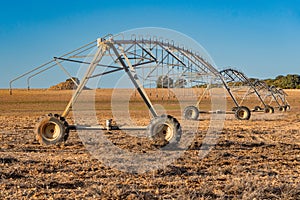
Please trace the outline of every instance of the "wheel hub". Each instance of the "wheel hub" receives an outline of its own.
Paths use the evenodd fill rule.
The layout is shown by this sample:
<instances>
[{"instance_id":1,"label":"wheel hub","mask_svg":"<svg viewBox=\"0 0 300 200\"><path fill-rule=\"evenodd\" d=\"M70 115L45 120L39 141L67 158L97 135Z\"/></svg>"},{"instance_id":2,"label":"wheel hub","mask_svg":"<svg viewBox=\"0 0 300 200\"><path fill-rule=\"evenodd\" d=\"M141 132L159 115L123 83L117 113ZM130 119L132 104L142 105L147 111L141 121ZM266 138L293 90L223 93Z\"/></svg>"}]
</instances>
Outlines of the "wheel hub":
<instances>
[{"instance_id":1,"label":"wheel hub","mask_svg":"<svg viewBox=\"0 0 300 200\"><path fill-rule=\"evenodd\" d=\"M172 136L173 138L173 134L174 130L167 124L164 124L163 127L163 131L164 139L167 141L171 140Z\"/></svg>"},{"instance_id":2,"label":"wheel hub","mask_svg":"<svg viewBox=\"0 0 300 200\"><path fill-rule=\"evenodd\" d=\"M238 114L240 116L238 117L245 118L246 116L246 112L244 110L240 110Z\"/></svg>"},{"instance_id":3,"label":"wheel hub","mask_svg":"<svg viewBox=\"0 0 300 200\"><path fill-rule=\"evenodd\" d=\"M193 110L189 110L186 112L186 116L190 118L190 116L191 118L193 114Z\"/></svg>"},{"instance_id":4,"label":"wheel hub","mask_svg":"<svg viewBox=\"0 0 300 200\"><path fill-rule=\"evenodd\" d=\"M158 126L157 129L157 137L161 139L163 139L167 141L168 141L172 138L173 134L173 129L167 124L162 124Z\"/></svg>"},{"instance_id":5,"label":"wheel hub","mask_svg":"<svg viewBox=\"0 0 300 200\"><path fill-rule=\"evenodd\" d=\"M59 126L57 124L50 122L49 123L45 125L43 129L43 134L44 132L43 137L44 137L49 140L55 140L59 135Z\"/></svg>"}]
</instances>

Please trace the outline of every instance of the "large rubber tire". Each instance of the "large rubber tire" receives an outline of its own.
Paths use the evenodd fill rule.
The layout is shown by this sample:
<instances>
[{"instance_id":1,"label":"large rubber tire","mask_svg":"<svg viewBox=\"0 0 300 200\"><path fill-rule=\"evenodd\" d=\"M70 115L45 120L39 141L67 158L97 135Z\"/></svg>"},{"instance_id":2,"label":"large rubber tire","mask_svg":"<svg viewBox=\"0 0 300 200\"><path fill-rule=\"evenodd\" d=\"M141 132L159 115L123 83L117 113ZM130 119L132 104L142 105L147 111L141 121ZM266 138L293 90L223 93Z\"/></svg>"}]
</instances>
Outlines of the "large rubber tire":
<instances>
[{"instance_id":1,"label":"large rubber tire","mask_svg":"<svg viewBox=\"0 0 300 200\"><path fill-rule=\"evenodd\" d=\"M154 118L151 121L147 128L147 133L150 138L154 141L156 145L163 146L167 145L168 144L176 145L180 140L182 134L182 130L180 125L176 118L173 117L169 115L162 115L162 116Z\"/></svg>"},{"instance_id":2,"label":"large rubber tire","mask_svg":"<svg viewBox=\"0 0 300 200\"><path fill-rule=\"evenodd\" d=\"M199 111L197 107L193 106L188 106L184 109L183 114L184 118L188 120L197 120L199 116Z\"/></svg>"},{"instance_id":3,"label":"large rubber tire","mask_svg":"<svg viewBox=\"0 0 300 200\"><path fill-rule=\"evenodd\" d=\"M261 111L263 109L259 106L255 106L254 111Z\"/></svg>"},{"instance_id":4,"label":"large rubber tire","mask_svg":"<svg viewBox=\"0 0 300 200\"><path fill-rule=\"evenodd\" d=\"M274 113L274 108L271 106L266 106L264 110L266 114L267 113L271 113L269 114Z\"/></svg>"},{"instance_id":5,"label":"large rubber tire","mask_svg":"<svg viewBox=\"0 0 300 200\"><path fill-rule=\"evenodd\" d=\"M48 145L59 144L67 140L68 134L68 128L67 130L68 125L64 118L63 118L58 115L54 115L56 116L49 115L41 121L38 125L36 129L36 138L39 142L41 144Z\"/></svg>"},{"instance_id":6,"label":"large rubber tire","mask_svg":"<svg viewBox=\"0 0 300 200\"><path fill-rule=\"evenodd\" d=\"M240 120L249 120L251 116L251 111L249 110L250 109L244 106L240 106L242 107L238 107L235 112L235 117Z\"/></svg>"},{"instance_id":7,"label":"large rubber tire","mask_svg":"<svg viewBox=\"0 0 300 200\"><path fill-rule=\"evenodd\" d=\"M286 107L284 106L280 106L278 110L281 112L285 112L286 111Z\"/></svg>"},{"instance_id":8,"label":"large rubber tire","mask_svg":"<svg viewBox=\"0 0 300 200\"><path fill-rule=\"evenodd\" d=\"M286 105L284 106L287 112L288 109L289 111L290 109L290 105Z\"/></svg>"}]
</instances>

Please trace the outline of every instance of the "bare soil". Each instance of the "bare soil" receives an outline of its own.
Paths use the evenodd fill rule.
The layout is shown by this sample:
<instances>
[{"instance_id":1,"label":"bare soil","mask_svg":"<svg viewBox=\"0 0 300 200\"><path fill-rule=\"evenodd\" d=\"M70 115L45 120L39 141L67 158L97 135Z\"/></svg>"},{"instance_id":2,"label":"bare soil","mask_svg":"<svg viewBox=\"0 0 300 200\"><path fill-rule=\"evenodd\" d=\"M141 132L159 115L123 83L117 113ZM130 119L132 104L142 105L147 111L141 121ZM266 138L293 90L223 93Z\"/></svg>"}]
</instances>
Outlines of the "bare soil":
<instances>
[{"instance_id":1,"label":"bare soil","mask_svg":"<svg viewBox=\"0 0 300 200\"><path fill-rule=\"evenodd\" d=\"M256 199L300 199L300 90L287 90L291 110L284 113L276 112L272 114L254 113L249 121L237 121L232 115L228 114L222 132L218 133L218 140L207 156L201 159L199 154L203 141L205 126L209 125L209 117L203 119L195 138L190 147L182 156L164 168L148 172L142 174L123 172L108 166L93 157L83 144L76 132L71 132L70 136L64 146L42 146L35 139L34 129L40 117L48 113L57 113L61 114L72 94L72 91L27 90L15 90L11 96L7 90L0 90L0 199ZM142 151L149 146L146 140L139 140L120 132L111 132L107 135L117 146L134 151ZM110 98L112 91L103 89L97 92L96 105L98 117L104 120L112 117ZM135 111L130 115L139 123L145 126L148 122L149 113L140 98L133 99L131 108ZM71 125L73 121L71 113L67 120ZM165 103L172 112L172 103Z\"/></svg>"}]
</instances>

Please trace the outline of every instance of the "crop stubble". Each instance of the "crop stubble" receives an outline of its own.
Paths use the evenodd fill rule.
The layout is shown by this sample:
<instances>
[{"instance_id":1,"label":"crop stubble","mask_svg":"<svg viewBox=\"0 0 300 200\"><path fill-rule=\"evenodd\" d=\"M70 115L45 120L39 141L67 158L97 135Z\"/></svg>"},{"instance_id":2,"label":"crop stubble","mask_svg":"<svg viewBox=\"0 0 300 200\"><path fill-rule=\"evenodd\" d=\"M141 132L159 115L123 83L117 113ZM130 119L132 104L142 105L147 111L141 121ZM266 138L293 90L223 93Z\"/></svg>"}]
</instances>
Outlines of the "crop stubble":
<instances>
[{"instance_id":1,"label":"crop stubble","mask_svg":"<svg viewBox=\"0 0 300 200\"><path fill-rule=\"evenodd\" d=\"M11 97L6 90L0 90L0 146L0 199L34 198L38 199L65 198L140 199L212 199L241 198L245 199L262 198L275 199L279 198L288 199L297 199L300 195L300 107L300 90L288 90L288 97L292 108L289 112L270 115L264 114L256 114L248 121L238 121L227 115L223 131L219 135L218 142L204 159L200 159L198 155L205 132L204 127L210 122L206 119L200 122L200 127L195 139L184 155L165 168L142 174L133 174L119 171L113 168L108 167L91 156L82 143L76 132L72 132L65 146L41 146L34 139L34 129L39 117L49 112L58 113L62 112L73 91L25 90L16 90ZM153 148L145 139L130 137L121 132L112 132L107 135L118 147L141 153ZM110 109L110 100L111 90L103 89L97 92L97 105L102 112L97 112L98 117L104 120L112 116ZM143 103L137 98L133 103L133 109L137 107L131 116L140 124L146 125L148 121ZM67 121L72 122L72 112Z\"/></svg>"}]
</instances>

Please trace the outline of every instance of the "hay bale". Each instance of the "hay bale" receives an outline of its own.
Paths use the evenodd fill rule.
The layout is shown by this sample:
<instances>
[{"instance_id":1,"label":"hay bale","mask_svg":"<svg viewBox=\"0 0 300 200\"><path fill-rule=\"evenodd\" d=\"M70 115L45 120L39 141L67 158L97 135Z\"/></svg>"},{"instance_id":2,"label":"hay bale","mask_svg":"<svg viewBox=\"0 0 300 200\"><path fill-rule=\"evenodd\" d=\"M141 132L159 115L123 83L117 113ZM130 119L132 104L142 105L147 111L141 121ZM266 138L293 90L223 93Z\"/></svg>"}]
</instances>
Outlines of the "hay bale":
<instances>
[{"instance_id":1,"label":"hay bale","mask_svg":"<svg viewBox=\"0 0 300 200\"><path fill-rule=\"evenodd\" d=\"M75 80L78 85L80 82L78 78L74 77L73 76L71 80L71 78L68 79L64 82L62 82L56 85L50 87L49 90L72 90L77 88L77 85L72 81ZM89 89L86 87L84 87L84 89Z\"/></svg>"}]
</instances>

